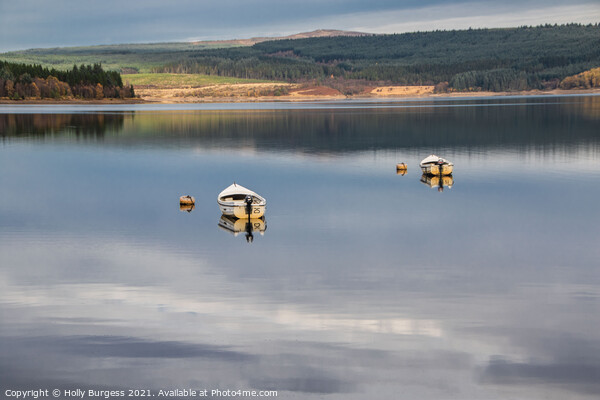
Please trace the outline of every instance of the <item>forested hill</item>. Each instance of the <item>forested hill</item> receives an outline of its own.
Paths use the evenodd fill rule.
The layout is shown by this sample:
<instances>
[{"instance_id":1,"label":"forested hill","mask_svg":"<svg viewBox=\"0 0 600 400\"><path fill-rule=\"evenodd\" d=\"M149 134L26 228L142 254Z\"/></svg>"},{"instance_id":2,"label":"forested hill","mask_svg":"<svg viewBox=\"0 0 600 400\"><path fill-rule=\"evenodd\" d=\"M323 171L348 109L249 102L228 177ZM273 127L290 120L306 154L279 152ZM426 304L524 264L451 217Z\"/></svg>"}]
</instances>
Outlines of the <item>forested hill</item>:
<instances>
[{"instance_id":1,"label":"forested hill","mask_svg":"<svg viewBox=\"0 0 600 400\"><path fill-rule=\"evenodd\" d=\"M349 88L355 82L366 85L376 81L400 85L437 85L438 90L486 90L495 91L556 88L565 78L600 67L600 24L568 24L496 29L476 29L409 33L388 35L317 37L302 39L285 39L265 41L249 46L221 48L206 48L210 44L175 43L99 46L70 48L36 49L0 54L0 59L16 63L37 64L63 71L74 65L102 63L103 67L123 73L146 72L195 73L232 77L295 82L318 79L332 85L342 82ZM577 83L575 78L568 86Z\"/></svg>"},{"instance_id":2,"label":"forested hill","mask_svg":"<svg viewBox=\"0 0 600 400\"><path fill-rule=\"evenodd\" d=\"M498 29L477 29L350 37L331 37L261 42L250 47L208 50L180 54L179 60L163 67L155 68L156 72L198 73L246 78L292 80L313 79L333 76L349 79L362 79L376 81L387 81L397 84L441 84L457 90L490 90L494 91L553 88L566 77L600 66L600 25L570 24Z\"/></svg>"}]
</instances>

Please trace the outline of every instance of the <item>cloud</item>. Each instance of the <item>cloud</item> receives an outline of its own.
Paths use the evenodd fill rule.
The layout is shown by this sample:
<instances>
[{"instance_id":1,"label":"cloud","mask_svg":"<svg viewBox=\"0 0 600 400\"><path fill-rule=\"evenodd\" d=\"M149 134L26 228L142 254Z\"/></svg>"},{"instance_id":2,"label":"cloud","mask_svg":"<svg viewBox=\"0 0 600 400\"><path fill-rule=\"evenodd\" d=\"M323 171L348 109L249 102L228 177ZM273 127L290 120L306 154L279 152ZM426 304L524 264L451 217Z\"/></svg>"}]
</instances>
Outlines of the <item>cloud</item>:
<instances>
[{"instance_id":1,"label":"cloud","mask_svg":"<svg viewBox=\"0 0 600 400\"><path fill-rule=\"evenodd\" d=\"M192 343L177 341L160 341L124 336L107 336L84 335L78 336L54 337L56 336L19 338L3 337L3 340L11 341L15 346L47 346L62 352L87 357L109 357L132 358L205 358L236 362L252 360L257 357L250 354L231 350L227 347L196 343Z\"/></svg>"},{"instance_id":2,"label":"cloud","mask_svg":"<svg viewBox=\"0 0 600 400\"><path fill-rule=\"evenodd\" d=\"M269 390L279 390L295 392L308 393L328 394L337 393L349 393L355 390L355 384L339 379L331 378L320 376L307 377L263 380L251 381L251 387L262 388Z\"/></svg>"},{"instance_id":3,"label":"cloud","mask_svg":"<svg viewBox=\"0 0 600 400\"><path fill-rule=\"evenodd\" d=\"M517 1L509 0L499 3L492 1L467 2L446 0L408 1L401 2L384 0L370 2L329 0L323 1L287 1L263 0L250 2L237 0L223 0L219 2L196 2L191 0L130 2L111 0L100 2L53 1L51 7L43 0L34 0L25 2L0 2L0 51L28 48L104 44L180 41L203 39L228 39L261 36L272 36L289 34L321 28L349 29L378 33L388 33L421 30L511 26L574 22L597 22L600 18L600 7L596 2L580 1L575 2L557 1Z\"/></svg>"},{"instance_id":4,"label":"cloud","mask_svg":"<svg viewBox=\"0 0 600 400\"><path fill-rule=\"evenodd\" d=\"M595 394L600 394L600 365L575 364L571 363L540 364L536 363L518 363L501 360L493 360L485 369L482 381L488 383L499 385L515 385L519 384L524 385L540 384L557 386L559 385L567 389L577 392Z\"/></svg>"},{"instance_id":5,"label":"cloud","mask_svg":"<svg viewBox=\"0 0 600 400\"><path fill-rule=\"evenodd\" d=\"M542 7L538 4L528 3L516 9L512 3L500 3L474 2L472 3L459 3L451 5L440 5L416 8L411 10L404 9L370 12L372 11L341 15L327 21L319 19L318 24L327 23L346 29L376 33L398 33L414 31L421 31L497 27L512 27L526 25L537 25L549 23L558 24L574 22L585 23L594 23L600 20L600 6L595 6L588 4L576 4Z\"/></svg>"}]
</instances>

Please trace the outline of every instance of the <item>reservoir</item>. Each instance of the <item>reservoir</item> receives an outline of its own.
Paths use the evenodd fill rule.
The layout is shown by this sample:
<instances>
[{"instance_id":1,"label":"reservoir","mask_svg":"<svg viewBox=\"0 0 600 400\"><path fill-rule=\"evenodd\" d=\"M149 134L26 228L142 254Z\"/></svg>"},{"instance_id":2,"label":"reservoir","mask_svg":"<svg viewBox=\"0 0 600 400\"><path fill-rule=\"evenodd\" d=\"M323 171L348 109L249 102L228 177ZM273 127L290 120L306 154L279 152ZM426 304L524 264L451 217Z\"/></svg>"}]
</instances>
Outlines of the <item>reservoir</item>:
<instances>
[{"instance_id":1,"label":"reservoir","mask_svg":"<svg viewBox=\"0 0 600 400\"><path fill-rule=\"evenodd\" d=\"M0 106L0 387L4 399L10 391L43 390L131 393L131 399L157 395L161 389L173 393L206 392L267 391L281 399L598 399L600 388L600 96L475 98L408 101L346 101L314 103L249 103L180 105L50 106ZM264 221L247 232L246 225L222 220L216 195L235 181L267 199ZM418 162L433 153L454 163L452 179L423 178ZM195 196L195 208L181 211L178 198L183 195ZM407 163L406 174L396 173L397 163Z\"/></svg>"}]
</instances>

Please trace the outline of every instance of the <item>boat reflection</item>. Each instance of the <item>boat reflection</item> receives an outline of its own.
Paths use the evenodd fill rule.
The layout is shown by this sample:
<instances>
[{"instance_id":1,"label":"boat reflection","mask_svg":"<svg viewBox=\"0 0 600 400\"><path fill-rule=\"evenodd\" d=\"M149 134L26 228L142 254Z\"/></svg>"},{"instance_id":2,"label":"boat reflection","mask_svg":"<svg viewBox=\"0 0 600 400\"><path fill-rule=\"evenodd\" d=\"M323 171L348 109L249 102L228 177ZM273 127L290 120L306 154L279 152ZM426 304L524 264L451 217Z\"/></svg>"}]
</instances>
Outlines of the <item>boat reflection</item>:
<instances>
[{"instance_id":1,"label":"boat reflection","mask_svg":"<svg viewBox=\"0 0 600 400\"><path fill-rule=\"evenodd\" d=\"M218 227L236 236L243 232L245 233L245 236L248 243L252 242L254 238L254 233L257 232L262 236L266 230L266 221L264 217L258 218L243 218L239 219L225 215L221 215Z\"/></svg>"},{"instance_id":2,"label":"boat reflection","mask_svg":"<svg viewBox=\"0 0 600 400\"><path fill-rule=\"evenodd\" d=\"M437 188L439 192L443 192L444 188L446 187L450 189L454 185L454 180L452 175L446 175L442 176L436 175L423 174L421 177L421 182L428 186L432 188Z\"/></svg>"}]
</instances>

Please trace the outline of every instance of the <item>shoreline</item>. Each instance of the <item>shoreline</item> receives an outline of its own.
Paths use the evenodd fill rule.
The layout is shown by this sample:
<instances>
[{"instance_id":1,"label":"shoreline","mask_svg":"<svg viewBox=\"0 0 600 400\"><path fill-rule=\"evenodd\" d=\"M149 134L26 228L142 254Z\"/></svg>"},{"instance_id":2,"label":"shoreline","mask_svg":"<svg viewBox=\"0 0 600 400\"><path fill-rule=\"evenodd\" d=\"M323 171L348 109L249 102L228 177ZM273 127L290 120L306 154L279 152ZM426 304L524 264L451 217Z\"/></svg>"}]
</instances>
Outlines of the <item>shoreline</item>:
<instances>
[{"instance_id":1,"label":"shoreline","mask_svg":"<svg viewBox=\"0 0 600 400\"><path fill-rule=\"evenodd\" d=\"M93 99L88 100L80 99L32 99L16 100L0 99L0 105L17 105L21 104L42 105L50 105L54 104L58 105L75 104L89 105L98 104L98 105L105 104L147 104L148 102L139 98L132 99L105 99L101 100Z\"/></svg>"},{"instance_id":2,"label":"shoreline","mask_svg":"<svg viewBox=\"0 0 600 400\"><path fill-rule=\"evenodd\" d=\"M512 92L465 92L433 93L398 95L394 94L388 95L363 94L350 96L342 95L301 95L263 96L251 97L233 96L193 98L189 97L174 97L166 99L151 98L117 99L88 100L80 99L30 99L18 100L0 99L0 105L100 105L135 104L191 104L214 103L249 103L272 102L287 102L291 103L303 102L351 100L378 100L382 101L391 100L436 100L464 98L525 97L537 97L571 95L600 95L600 88L592 89L556 89L548 91L535 90Z\"/></svg>"}]
</instances>

